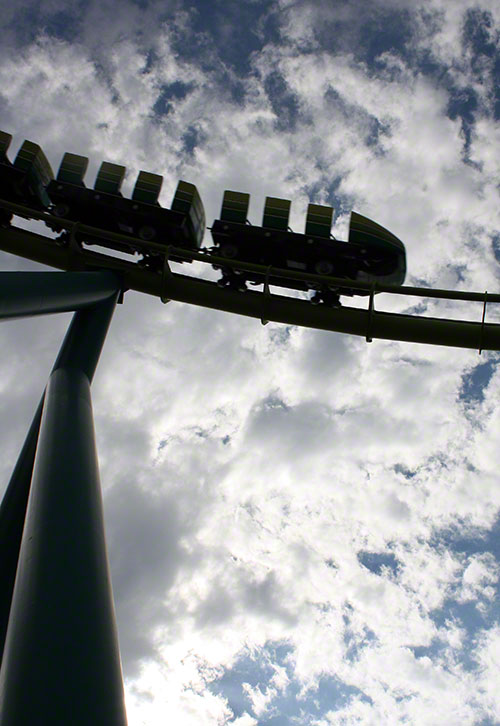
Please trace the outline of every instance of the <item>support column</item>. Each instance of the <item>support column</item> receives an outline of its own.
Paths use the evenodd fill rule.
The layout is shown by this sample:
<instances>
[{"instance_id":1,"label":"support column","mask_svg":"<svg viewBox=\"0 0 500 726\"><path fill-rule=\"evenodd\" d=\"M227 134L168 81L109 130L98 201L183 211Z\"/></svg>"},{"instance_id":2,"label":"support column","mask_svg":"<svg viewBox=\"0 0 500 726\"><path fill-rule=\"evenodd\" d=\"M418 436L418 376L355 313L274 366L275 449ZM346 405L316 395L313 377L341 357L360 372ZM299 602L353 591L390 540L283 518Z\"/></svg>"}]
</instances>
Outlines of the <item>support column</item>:
<instances>
[{"instance_id":1,"label":"support column","mask_svg":"<svg viewBox=\"0 0 500 726\"><path fill-rule=\"evenodd\" d=\"M46 390L35 461L0 676L0 726L126 726L121 668L104 532L103 516L90 393L90 383L114 306L115 300L75 314Z\"/></svg>"},{"instance_id":2,"label":"support column","mask_svg":"<svg viewBox=\"0 0 500 726\"><path fill-rule=\"evenodd\" d=\"M50 306L50 312L55 312L54 306L59 305L66 309L69 304L87 309L74 316L57 357L53 370L72 360L74 365L80 365L91 382L120 290L120 282L116 275L108 270L88 273L0 273L0 318L8 310L11 315L32 315L47 311L46 307ZM30 488L43 405L42 396L0 506L0 666L2 661L4 647ZM107 299L103 304L95 305L104 295Z\"/></svg>"},{"instance_id":3,"label":"support column","mask_svg":"<svg viewBox=\"0 0 500 726\"><path fill-rule=\"evenodd\" d=\"M43 405L43 397L39 404L12 475L0 506L0 665L1 665L16 574L32 475Z\"/></svg>"}]
</instances>

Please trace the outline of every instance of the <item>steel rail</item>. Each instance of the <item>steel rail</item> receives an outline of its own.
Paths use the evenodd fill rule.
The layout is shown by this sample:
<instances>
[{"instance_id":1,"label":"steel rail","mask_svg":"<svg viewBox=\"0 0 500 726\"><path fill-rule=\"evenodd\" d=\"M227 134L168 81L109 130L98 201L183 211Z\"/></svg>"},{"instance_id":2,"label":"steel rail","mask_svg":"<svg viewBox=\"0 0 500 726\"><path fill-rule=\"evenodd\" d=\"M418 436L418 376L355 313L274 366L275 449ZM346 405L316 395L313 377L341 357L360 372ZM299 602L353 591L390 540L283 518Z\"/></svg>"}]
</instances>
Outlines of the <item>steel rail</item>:
<instances>
[{"instance_id":1,"label":"steel rail","mask_svg":"<svg viewBox=\"0 0 500 726\"><path fill-rule=\"evenodd\" d=\"M2 200L0 200L0 207L4 207L16 214L59 225L69 231L73 230L96 237L137 247L138 242L142 249L164 255L167 248L170 256L179 257L189 262L194 260L206 263L229 267L233 269L260 274L264 279L268 269L267 265L251 263L223 257L212 253L200 252L162 243L142 240L132 236L113 232L59 217L27 207ZM399 295L478 302L500 303L500 294L480 292L455 291L437 288L426 288L411 286L394 286L375 283L376 293L384 292ZM361 291L371 294L374 283L322 275L272 267L272 276L286 279L325 284Z\"/></svg>"},{"instance_id":2,"label":"steel rail","mask_svg":"<svg viewBox=\"0 0 500 726\"><path fill-rule=\"evenodd\" d=\"M483 350L500 350L500 324L443 319L376 311L372 303L374 291L458 300L480 301L484 304L500 302L500 296L482 293L459 293L421 288L397 288L367 286L371 289L369 310L343 306L334 310L324 305L314 306L307 301L276 294L266 294L250 290L243 292L219 288L216 283L171 271L167 261L163 275L132 262L92 251L75 243L64 245L42 235L13 227L0 229L0 249L63 270L85 270L110 269L122 274L124 290L131 289L158 297L207 307L263 320L362 336L369 340L378 338ZM204 261L213 263L219 260L241 270L250 266L211 256L199 255ZM255 265L264 278L269 268ZM301 274L301 279L311 279L315 276ZM198 260L198 254L183 252ZM170 253L177 255L177 248L170 248ZM322 282L336 279L321 277Z\"/></svg>"}]
</instances>

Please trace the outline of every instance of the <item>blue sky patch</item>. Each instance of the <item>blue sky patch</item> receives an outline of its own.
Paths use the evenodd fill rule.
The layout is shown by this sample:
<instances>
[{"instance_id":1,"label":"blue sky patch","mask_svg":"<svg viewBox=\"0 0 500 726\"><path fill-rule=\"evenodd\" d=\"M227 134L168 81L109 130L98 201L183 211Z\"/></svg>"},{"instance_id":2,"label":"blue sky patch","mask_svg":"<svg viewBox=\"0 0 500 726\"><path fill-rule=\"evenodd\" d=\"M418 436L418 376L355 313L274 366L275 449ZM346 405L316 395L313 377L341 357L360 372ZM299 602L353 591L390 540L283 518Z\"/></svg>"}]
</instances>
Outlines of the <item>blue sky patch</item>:
<instances>
[{"instance_id":1,"label":"blue sky patch","mask_svg":"<svg viewBox=\"0 0 500 726\"><path fill-rule=\"evenodd\" d=\"M497 42L492 41L496 34L494 28L494 24L491 12L484 10L479 7L476 7L467 9L463 28L463 44L473 52L471 63L472 68L480 72L484 71L481 62L481 57L494 58L498 55L499 50L498 43L498 35L495 39Z\"/></svg>"},{"instance_id":2,"label":"blue sky patch","mask_svg":"<svg viewBox=\"0 0 500 726\"><path fill-rule=\"evenodd\" d=\"M472 131L475 119L475 114L478 108L478 100L476 91L471 86L459 88L455 87L450 89L450 95L447 112L451 120L461 119L462 127L462 132L464 139L464 151L467 156L470 148Z\"/></svg>"},{"instance_id":3,"label":"blue sky patch","mask_svg":"<svg viewBox=\"0 0 500 726\"><path fill-rule=\"evenodd\" d=\"M353 204L354 200L349 195L342 193L341 188L343 177L337 175L332 177L332 169L325 163L318 159L316 166L323 172L322 177L312 184L305 185L302 189L303 193L312 203L325 204L332 206L334 211L332 223L333 225L339 217L350 212L353 208Z\"/></svg>"},{"instance_id":4,"label":"blue sky patch","mask_svg":"<svg viewBox=\"0 0 500 726\"><path fill-rule=\"evenodd\" d=\"M403 465L398 463L394 467L394 469L395 473L400 474L407 479L411 479L415 477L417 472L410 469Z\"/></svg>"},{"instance_id":5,"label":"blue sky patch","mask_svg":"<svg viewBox=\"0 0 500 726\"><path fill-rule=\"evenodd\" d=\"M395 7L383 7L378 3L364 4L360 7L355 2L347 12L339 12L335 6L330 10L326 4L315 31L316 39L322 49L333 53L341 51L352 53L356 60L365 63L372 69L374 61L382 54L388 52L394 53L404 58L409 55L412 38L417 28L412 12L405 9L401 10Z\"/></svg>"},{"instance_id":6,"label":"blue sky patch","mask_svg":"<svg viewBox=\"0 0 500 726\"><path fill-rule=\"evenodd\" d=\"M184 99L188 94L193 85L184 83L180 81L177 81L172 83L162 86L157 100L153 108L154 113L160 115L166 115L173 107L175 101Z\"/></svg>"},{"instance_id":7,"label":"blue sky patch","mask_svg":"<svg viewBox=\"0 0 500 726\"><path fill-rule=\"evenodd\" d=\"M364 61L371 65L379 55L389 52L403 58L407 55L409 46L415 29L415 24L411 12L405 9L389 8L384 10L379 6L369 21L361 25L360 42L355 51Z\"/></svg>"},{"instance_id":8,"label":"blue sky patch","mask_svg":"<svg viewBox=\"0 0 500 726\"><path fill-rule=\"evenodd\" d=\"M248 684L252 689L258 688L264 694L268 687L274 688L271 679L276 672L271 663L285 669L290 680L283 690L277 689L277 693L271 698L265 712L258 716L258 726L290 726L293 722L305 726L312 725L329 711L342 708L354 697L370 701L358 688L347 684L332 676L321 677L316 688L310 689L301 697L302 686L293 679L293 670L290 657L293 653L292 646L271 644L256 652L242 656L231 669L226 669L223 675L210 684L211 693L225 697L235 717L239 717L246 712L255 717L250 696L245 689L244 684Z\"/></svg>"},{"instance_id":9,"label":"blue sky patch","mask_svg":"<svg viewBox=\"0 0 500 726\"><path fill-rule=\"evenodd\" d=\"M481 403L484 399L484 390L488 385L496 369L498 361L495 357L477 365L468 372L462 376L462 383L459 395L459 400L469 403Z\"/></svg>"},{"instance_id":10,"label":"blue sky patch","mask_svg":"<svg viewBox=\"0 0 500 726\"><path fill-rule=\"evenodd\" d=\"M247 73L250 69L252 55L262 49L264 45L278 38L276 21L271 11L273 4L270 0L258 0L247 3L229 3L224 0L216 0L208 6L201 0L196 0L190 4L195 11L191 17L191 29L198 36L199 46L191 44L191 46L178 48L184 56L191 57L203 48L205 52L216 51L217 57L237 74Z\"/></svg>"},{"instance_id":11,"label":"blue sky patch","mask_svg":"<svg viewBox=\"0 0 500 726\"><path fill-rule=\"evenodd\" d=\"M373 574L380 575L384 575L384 569L389 569L394 576L398 575L400 564L398 560L394 554L389 552L381 552L381 553L365 551L360 551L357 556L360 563L372 572Z\"/></svg>"},{"instance_id":12,"label":"blue sky patch","mask_svg":"<svg viewBox=\"0 0 500 726\"><path fill-rule=\"evenodd\" d=\"M498 517L490 530L479 530L473 534L464 535L464 529L463 525L440 532L432 542L436 546L440 545L455 552L461 553L468 556L490 552L494 555L496 560L500 562L500 517Z\"/></svg>"},{"instance_id":13,"label":"blue sky patch","mask_svg":"<svg viewBox=\"0 0 500 726\"><path fill-rule=\"evenodd\" d=\"M34 2L18 9L15 13L13 19L9 25L9 30L13 31L13 36L17 45L22 46L30 44L42 33L58 39L70 42L75 40L81 31L81 21L82 15L88 4L87 0L83 0L73 4L73 8L62 5L60 9L55 8L47 13L41 9L39 2Z\"/></svg>"},{"instance_id":14,"label":"blue sky patch","mask_svg":"<svg viewBox=\"0 0 500 726\"><path fill-rule=\"evenodd\" d=\"M196 126L190 125L186 130L182 136L182 151L189 155L192 155L196 147L201 143L204 138L204 136Z\"/></svg>"},{"instance_id":15,"label":"blue sky patch","mask_svg":"<svg viewBox=\"0 0 500 726\"><path fill-rule=\"evenodd\" d=\"M266 79L264 83L264 87L269 99L273 111L276 117L276 128L285 131L294 131L299 114L299 107L297 97L290 89L284 78L278 71L273 71Z\"/></svg>"}]
</instances>

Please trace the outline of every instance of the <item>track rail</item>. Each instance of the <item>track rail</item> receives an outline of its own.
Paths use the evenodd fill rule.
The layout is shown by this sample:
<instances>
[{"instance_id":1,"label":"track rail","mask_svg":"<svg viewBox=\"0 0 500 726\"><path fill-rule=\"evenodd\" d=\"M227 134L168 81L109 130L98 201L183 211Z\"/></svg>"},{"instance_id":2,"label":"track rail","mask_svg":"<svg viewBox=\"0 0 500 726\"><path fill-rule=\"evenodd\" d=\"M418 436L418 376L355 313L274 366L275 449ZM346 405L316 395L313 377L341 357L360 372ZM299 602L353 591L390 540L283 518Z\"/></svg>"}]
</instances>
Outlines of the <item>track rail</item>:
<instances>
[{"instance_id":1,"label":"track rail","mask_svg":"<svg viewBox=\"0 0 500 726\"><path fill-rule=\"evenodd\" d=\"M154 272L135 263L83 248L75 240L75 233L99 235L102 239L137 244L138 240L129 236L108 232L25 207L0 200L0 205L17 215L58 224L69 231L70 241L65 246L56 240L12 226L0 229L0 249L61 270L83 270L112 269L122 276L124 289L131 289L158 297L164 301L175 300L256 318L264 322L270 321L362 336L368 341L377 338L485 350L500 350L500 325L486 322L487 304L500 303L500 294L493 294L401 286L386 286L347 280L257 265L141 240L140 244L143 249L161 253L165 258L163 273ZM357 290L369 296L367 310L345 306L333 309L323 305L313 306L307 301L271 293L265 284L263 292L252 290L241 292L219 288L215 282L192 277L172 271L168 261L169 256L212 264L220 264L244 271L261 273L263 278L271 276L313 282L321 282ZM478 321L454 320L376 311L374 297L379 292L420 297L479 302L483 305L481 314L478 310Z\"/></svg>"}]
</instances>

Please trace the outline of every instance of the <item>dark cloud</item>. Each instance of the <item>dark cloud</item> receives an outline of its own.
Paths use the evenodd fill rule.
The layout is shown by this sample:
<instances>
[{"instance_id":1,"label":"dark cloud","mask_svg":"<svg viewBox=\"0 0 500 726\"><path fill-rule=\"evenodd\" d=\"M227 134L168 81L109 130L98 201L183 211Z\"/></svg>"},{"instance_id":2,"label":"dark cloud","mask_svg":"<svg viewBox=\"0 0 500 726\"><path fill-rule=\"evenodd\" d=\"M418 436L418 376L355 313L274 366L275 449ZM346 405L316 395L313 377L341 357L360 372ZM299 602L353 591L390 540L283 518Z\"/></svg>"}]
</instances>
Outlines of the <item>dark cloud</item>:
<instances>
[{"instance_id":1,"label":"dark cloud","mask_svg":"<svg viewBox=\"0 0 500 726\"><path fill-rule=\"evenodd\" d=\"M247 424L247 431L248 441L260 447L263 454L267 448L267 455L276 456L290 463L296 463L301 459L311 457L314 452L328 445L335 437L337 425L334 420L330 407L318 401L313 401L301 403L296 406L289 406L276 396L270 396L256 405L250 415Z\"/></svg>"},{"instance_id":2,"label":"dark cloud","mask_svg":"<svg viewBox=\"0 0 500 726\"><path fill-rule=\"evenodd\" d=\"M250 581L245 583L243 590L243 601L246 607L251 611L267 618L275 618L283 621L288 625L292 625L297 622L296 615L286 606L286 602L283 591L279 583L275 573L271 572L261 580Z\"/></svg>"}]
</instances>

